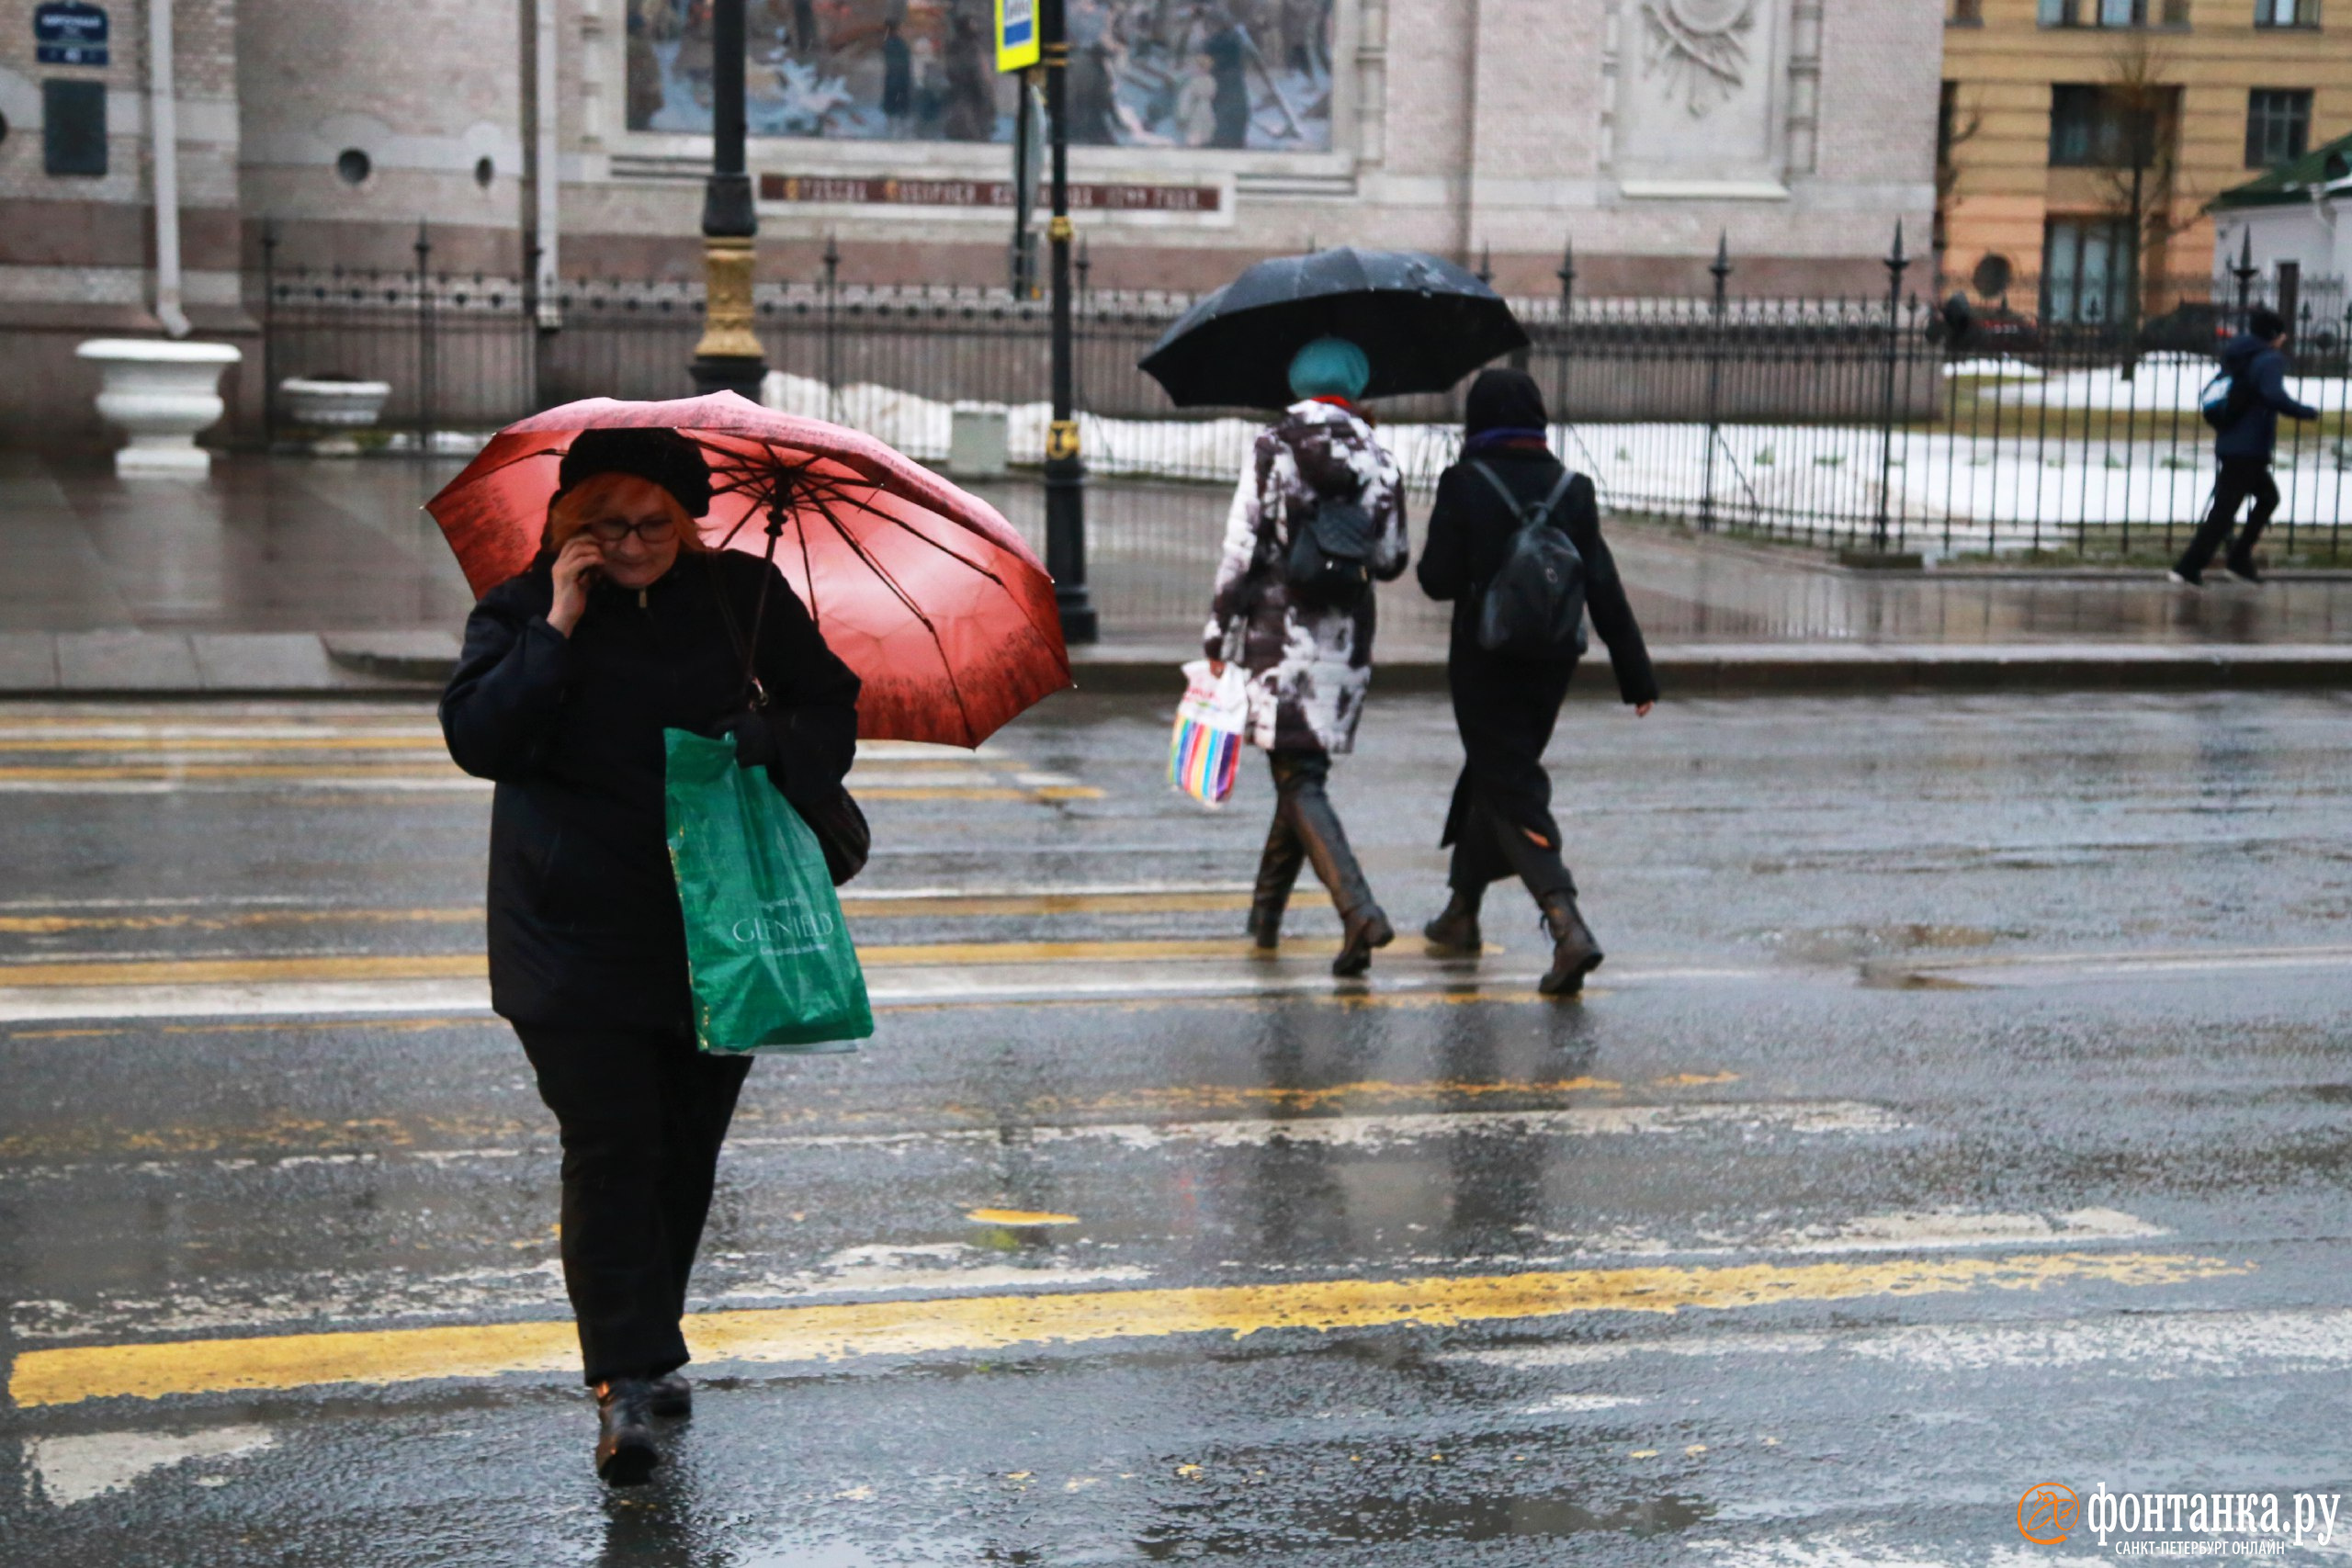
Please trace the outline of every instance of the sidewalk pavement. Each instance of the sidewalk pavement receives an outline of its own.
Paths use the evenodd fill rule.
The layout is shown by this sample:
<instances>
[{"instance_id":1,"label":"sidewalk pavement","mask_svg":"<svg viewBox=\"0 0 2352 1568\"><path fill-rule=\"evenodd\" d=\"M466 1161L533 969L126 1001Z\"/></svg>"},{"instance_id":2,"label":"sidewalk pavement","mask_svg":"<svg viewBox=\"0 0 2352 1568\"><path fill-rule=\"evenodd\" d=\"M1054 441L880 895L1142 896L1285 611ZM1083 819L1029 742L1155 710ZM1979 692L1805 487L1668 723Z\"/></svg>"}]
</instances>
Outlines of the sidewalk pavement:
<instances>
[{"instance_id":1,"label":"sidewalk pavement","mask_svg":"<svg viewBox=\"0 0 2352 1568\"><path fill-rule=\"evenodd\" d=\"M124 481L103 470L19 451L0 458L0 696L425 694L445 680L471 595L422 502L461 466L455 459L228 458L204 481ZM2255 589L2182 590L2150 573L1868 572L1841 569L1819 555L1751 547L1619 521L1610 536L1668 691L1678 695L1850 692L2352 686L2352 576L2294 575ZM1091 585L1109 641L1073 652L1081 690L1170 693L1193 643L1228 498L1221 488L1102 482L1089 491ZM1383 691L1442 688L1446 613L1405 581L1381 591L1377 682ZM1019 479L978 487L1038 543L1043 517L1035 484ZM1608 694L1597 671L1577 683L1584 695Z\"/></svg>"}]
</instances>

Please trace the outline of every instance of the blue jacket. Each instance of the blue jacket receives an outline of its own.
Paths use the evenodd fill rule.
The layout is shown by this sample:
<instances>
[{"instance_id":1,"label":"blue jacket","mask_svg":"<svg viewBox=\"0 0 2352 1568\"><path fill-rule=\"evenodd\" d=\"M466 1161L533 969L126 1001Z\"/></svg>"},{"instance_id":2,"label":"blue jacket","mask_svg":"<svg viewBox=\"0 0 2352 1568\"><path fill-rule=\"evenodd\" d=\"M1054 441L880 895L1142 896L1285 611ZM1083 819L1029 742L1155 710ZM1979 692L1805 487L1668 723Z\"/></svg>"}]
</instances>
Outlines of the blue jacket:
<instances>
[{"instance_id":1,"label":"blue jacket","mask_svg":"<svg viewBox=\"0 0 2352 1568\"><path fill-rule=\"evenodd\" d=\"M2251 400L2246 412L2216 436L2217 457L2270 458L2277 441L2276 420L2280 412L2300 420L2317 419L2320 412L2291 398L2283 387L2287 362L2283 352L2249 333L2240 333L2224 347L2221 358L2221 368L2231 375Z\"/></svg>"}]
</instances>

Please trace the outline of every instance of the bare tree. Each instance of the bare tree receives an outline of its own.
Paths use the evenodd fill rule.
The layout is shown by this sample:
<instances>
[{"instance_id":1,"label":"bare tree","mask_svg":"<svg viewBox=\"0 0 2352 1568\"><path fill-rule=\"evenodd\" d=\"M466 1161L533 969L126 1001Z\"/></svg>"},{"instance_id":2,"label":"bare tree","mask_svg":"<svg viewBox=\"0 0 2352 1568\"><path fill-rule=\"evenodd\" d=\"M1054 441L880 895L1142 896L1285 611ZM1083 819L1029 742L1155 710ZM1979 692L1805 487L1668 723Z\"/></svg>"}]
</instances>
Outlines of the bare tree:
<instances>
[{"instance_id":1,"label":"bare tree","mask_svg":"<svg viewBox=\"0 0 2352 1568\"><path fill-rule=\"evenodd\" d=\"M2098 160L2104 205L2125 229L2130 254L2126 259L2125 324L2133 340L2144 313L2148 258L2164 256L2174 238L2192 226L2200 213L2185 190L2179 151L2179 88L2167 56L2143 33L2121 38L2109 59L2109 79L2103 85L2102 154Z\"/></svg>"},{"instance_id":2,"label":"bare tree","mask_svg":"<svg viewBox=\"0 0 2352 1568\"><path fill-rule=\"evenodd\" d=\"M1960 84L1952 83L1940 106L1935 178L1935 234L1939 289L1951 212L1959 194L1962 176L1961 150L1982 132L1984 120L1980 96L1972 93L1963 99Z\"/></svg>"}]
</instances>

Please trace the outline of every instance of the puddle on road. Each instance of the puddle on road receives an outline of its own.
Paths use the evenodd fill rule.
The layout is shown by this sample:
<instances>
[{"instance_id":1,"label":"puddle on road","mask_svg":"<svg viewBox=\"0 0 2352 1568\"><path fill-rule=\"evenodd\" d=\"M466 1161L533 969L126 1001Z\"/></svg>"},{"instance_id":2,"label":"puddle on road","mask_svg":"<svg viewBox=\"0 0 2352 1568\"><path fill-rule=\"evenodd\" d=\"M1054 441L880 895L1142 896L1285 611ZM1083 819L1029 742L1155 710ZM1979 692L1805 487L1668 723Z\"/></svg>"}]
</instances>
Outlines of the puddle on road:
<instances>
[{"instance_id":1,"label":"puddle on road","mask_svg":"<svg viewBox=\"0 0 2352 1568\"><path fill-rule=\"evenodd\" d=\"M1286 1510L1256 1528L1234 1522L1235 1499L1227 1495L1179 1511L1203 1515L1196 1525L1179 1519L1147 1530L1136 1539L1138 1551L1154 1562L1209 1556L1260 1556L1337 1544L1559 1538L1595 1533L1619 1533L1643 1537L1685 1530L1712 1517L1713 1506L1694 1497L1676 1494L1605 1509L1566 1495L1541 1494L1456 1497L1372 1495L1309 1509Z\"/></svg>"},{"instance_id":2,"label":"puddle on road","mask_svg":"<svg viewBox=\"0 0 2352 1568\"><path fill-rule=\"evenodd\" d=\"M2031 934L2028 931L1926 923L1898 923L1871 926L1847 926L1750 931L1747 935L1788 962L1811 964L1844 964L1890 955L1929 951L1975 950L1988 948L2002 940L2021 940Z\"/></svg>"}]
</instances>

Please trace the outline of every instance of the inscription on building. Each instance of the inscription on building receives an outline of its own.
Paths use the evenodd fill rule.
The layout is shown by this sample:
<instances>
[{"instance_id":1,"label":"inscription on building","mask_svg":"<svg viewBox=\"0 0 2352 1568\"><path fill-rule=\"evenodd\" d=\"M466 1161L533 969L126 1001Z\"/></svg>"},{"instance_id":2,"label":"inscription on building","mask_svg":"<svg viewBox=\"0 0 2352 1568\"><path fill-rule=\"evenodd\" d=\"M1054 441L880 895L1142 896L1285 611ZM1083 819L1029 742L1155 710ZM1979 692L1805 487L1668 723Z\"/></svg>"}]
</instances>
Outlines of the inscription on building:
<instances>
[{"instance_id":1,"label":"inscription on building","mask_svg":"<svg viewBox=\"0 0 2352 1568\"><path fill-rule=\"evenodd\" d=\"M759 176L759 197L767 202L958 208L1012 208L1016 202L1016 186L1012 181L805 175L768 173ZM1182 213L1212 213L1221 209L1221 190L1219 186L1098 183L1069 186L1069 207L1075 211L1150 211Z\"/></svg>"}]
</instances>

